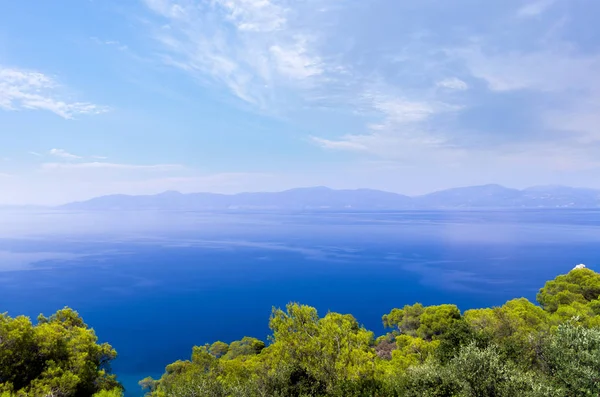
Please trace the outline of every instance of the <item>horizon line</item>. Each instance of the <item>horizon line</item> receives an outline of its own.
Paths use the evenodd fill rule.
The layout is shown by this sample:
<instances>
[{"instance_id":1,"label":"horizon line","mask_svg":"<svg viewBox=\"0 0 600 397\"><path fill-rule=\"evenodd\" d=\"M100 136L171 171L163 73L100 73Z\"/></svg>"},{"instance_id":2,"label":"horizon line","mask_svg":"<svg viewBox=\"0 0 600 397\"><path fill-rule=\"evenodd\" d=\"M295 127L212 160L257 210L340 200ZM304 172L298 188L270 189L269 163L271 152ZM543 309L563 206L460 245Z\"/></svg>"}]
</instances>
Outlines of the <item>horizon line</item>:
<instances>
[{"instance_id":1,"label":"horizon line","mask_svg":"<svg viewBox=\"0 0 600 397\"><path fill-rule=\"evenodd\" d=\"M541 185L534 185L520 189L507 186L495 183L490 183L486 184L460 186L435 190L427 193L414 195L409 195L386 190L370 188L332 188L323 185L296 187L282 190L264 191L243 191L235 193L221 193L206 191L183 193L177 190L167 190L151 194L135 194L115 193L90 197L86 199L70 201L59 204L51 205L19 204L0 204L0 208L23 208L27 207L34 208L54 208L76 203L83 203L92 200L101 198L117 196L132 197L150 197L168 194L188 195L203 194L208 194L226 196L234 196L246 194L272 194L283 193L298 190L324 189L332 191L371 191L392 194L409 198L415 198L446 191L459 189L495 187L522 192L528 189L539 188L563 188L587 190L596 191L600 192L600 189L553 184Z\"/></svg>"}]
</instances>

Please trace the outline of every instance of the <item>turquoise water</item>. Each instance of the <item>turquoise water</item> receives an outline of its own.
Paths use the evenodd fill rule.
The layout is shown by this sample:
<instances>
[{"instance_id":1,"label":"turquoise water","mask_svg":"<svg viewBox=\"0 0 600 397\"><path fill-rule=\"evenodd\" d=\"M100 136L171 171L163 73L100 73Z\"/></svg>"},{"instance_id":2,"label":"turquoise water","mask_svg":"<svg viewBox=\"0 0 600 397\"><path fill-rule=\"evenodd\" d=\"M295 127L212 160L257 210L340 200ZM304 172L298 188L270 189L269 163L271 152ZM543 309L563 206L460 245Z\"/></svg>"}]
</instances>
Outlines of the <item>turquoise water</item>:
<instances>
[{"instance_id":1,"label":"turquoise water","mask_svg":"<svg viewBox=\"0 0 600 397\"><path fill-rule=\"evenodd\" d=\"M420 302L426 304L457 303L461 309L501 304L510 298L524 296L532 300L544 282L582 262L595 269L600 259L600 211L540 211L359 213L247 214L155 213L0 213L0 311L35 316L41 312L50 313L66 305L75 308L96 331L101 340L110 342L120 354L112 367L133 397L141 394L136 385L140 378L159 375L166 364L189 356L192 346L217 340L230 341L247 335L265 338L268 333L268 319L272 306L283 306L291 300L316 306L323 315L329 310L354 314L366 327L382 334L381 316L394 307Z\"/></svg>"}]
</instances>

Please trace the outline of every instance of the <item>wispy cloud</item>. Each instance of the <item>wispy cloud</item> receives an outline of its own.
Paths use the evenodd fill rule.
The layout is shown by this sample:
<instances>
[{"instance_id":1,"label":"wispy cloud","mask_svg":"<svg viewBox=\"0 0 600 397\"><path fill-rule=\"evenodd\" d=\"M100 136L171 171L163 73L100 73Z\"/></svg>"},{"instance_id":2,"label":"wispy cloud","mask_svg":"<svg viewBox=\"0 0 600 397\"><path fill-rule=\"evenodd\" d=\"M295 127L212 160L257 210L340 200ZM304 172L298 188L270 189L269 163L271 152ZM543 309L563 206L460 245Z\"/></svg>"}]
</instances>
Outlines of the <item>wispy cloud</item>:
<instances>
[{"instance_id":1,"label":"wispy cloud","mask_svg":"<svg viewBox=\"0 0 600 397\"><path fill-rule=\"evenodd\" d=\"M414 101L404 98L385 95L378 93L369 93L364 95L365 99L368 100L373 108L382 114L385 123L407 123L424 121L434 114L449 108L447 104L422 101Z\"/></svg>"},{"instance_id":2,"label":"wispy cloud","mask_svg":"<svg viewBox=\"0 0 600 397\"><path fill-rule=\"evenodd\" d=\"M559 44L535 51L485 51L479 47L461 49L452 53L462 59L475 77L484 80L491 90L500 92L527 89L540 91L553 92L563 91L571 89L585 89L591 84L590 88L597 89L599 80L593 78L596 70L600 67L600 54L583 54L566 45Z\"/></svg>"},{"instance_id":3,"label":"wispy cloud","mask_svg":"<svg viewBox=\"0 0 600 397\"><path fill-rule=\"evenodd\" d=\"M577 144L583 141L589 143L593 141L600 142L600 132L597 127L598 123L597 109L600 103L600 78L597 72L600 68L600 54L577 51L571 46L560 43L556 45L548 45L537 51L518 51L487 53L479 48L466 49L458 52L473 75L486 82L490 90L499 93L522 91L540 95L546 101L540 100L536 109L532 109L532 113L538 117L542 128L548 131L562 130L573 132L569 144Z\"/></svg>"},{"instance_id":4,"label":"wispy cloud","mask_svg":"<svg viewBox=\"0 0 600 397\"><path fill-rule=\"evenodd\" d=\"M431 128L431 120L444 114L458 111L460 107L431 99L427 100L411 100L401 96L395 96L375 91L367 91L362 97L362 108L366 109L374 122L368 123L363 134L346 134L338 139L326 139L322 137L312 137L311 140L322 148L335 150L358 151L386 158L403 159L415 156L422 156L424 151L429 151L442 147L447 143L443 131Z\"/></svg>"},{"instance_id":5,"label":"wispy cloud","mask_svg":"<svg viewBox=\"0 0 600 397\"><path fill-rule=\"evenodd\" d=\"M311 137L311 141L322 148L334 150L357 151L364 151L368 150L367 146L358 142L354 141L352 136L346 136L348 137L343 137L339 140L333 140L316 137Z\"/></svg>"},{"instance_id":6,"label":"wispy cloud","mask_svg":"<svg viewBox=\"0 0 600 397\"><path fill-rule=\"evenodd\" d=\"M382 25L388 23L394 40L374 29L365 34L356 20L344 21L352 12L385 12L387 8L367 7L360 3L315 0L308 3L279 0L144 0L156 18L150 18L154 38L162 55L161 61L187 73L203 83L224 86L235 96L260 108L297 107L310 110L335 110L354 120L352 131L342 128L336 133L313 131L306 141L325 150L348 151L403 163L471 164L470 158L495 158L498 164L510 157L533 158L536 152L554 153L554 148L569 146L570 164L590 164L591 149L583 144L600 142L595 109L600 101L600 82L595 71L600 70L600 55L595 51L580 46L562 31L568 27L563 14L558 21L550 11L559 0L522 1L519 9L514 2L501 4L488 11L481 10L480 23L474 23L469 15L451 10L471 7L468 0L458 0L456 5L433 6L428 2L412 7L396 4L401 21L396 28L383 18ZM412 18L429 15L436 25L415 26ZM448 12L448 18L436 20L438 13ZM523 113L527 122L515 128ZM340 6L346 14L331 13ZM511 104L510 94L522 100ZM524 18L538 16L535 22Z\"/></svg>"},{"instance_id":7,"label":"wispy cloud","mask_svg":"<svg viewBox=\"0 0 600 397\"><path fill-rule=\"evenodd\" d=\"M228 11L226 18L233 22L237 29L242 31L265 32L270 32L283 29L287 22L286 15L288 11L287 9L270 0L216 0L215 2Z\"/></svg>"},{"instance_id":8,"label":"wispy cloud","mask_svg":"<svg viewBox=\"0 0 600 397\"><path fill-rule=\"evenodd\" d=\"M27 110L46 110L66 119L71 119L78 115L93 114L98 114L108 111L106 107L87 102L69 101L62 99L60 94L61 88L55 79L40 72L14 68L9 68L0 66L0 108L10 111L29 109Z\"/></svg>"},{"instance_id":9,"label":"wispy cloud","mask_svg":"<svg viewBox=\"0 0 600 397\"><path fill-rule=\"evenodd\" d=\"M339 138L317 136L312 142L326 149L367 152L382 158L424 164L427 157L432 162L470 164L469 158L494 159L495 165L519 157L525 160L538 158L551 168L585 168L598 166L593 158L600 141L599 119L597 109L600 103L600 53L587 46L572 41L575 33L563 31L569 28L562 15L559 20L547 14L532 28L531 21L515 20L514 12L507 3L506 17L485 15L489 20L511 24L516 32L507 38L504 31L493 27L478 31L475 24L466 24L463 32L450 40L455 46L450 48L432 31L410 37L410 43L400 47L398 56L387 56L406 77L396 77L388 69L376 75L385 83L374 90L365 89L356 96L367 128L363 133L341 133ZM552 7L556 1L538 1L529 3L519 11L521 16L541 15ZM554 153L555 166L538 153ZM386 62L378 57L380 69L385 69ZM428 12L426 5L419 12Z\"/></svg>"},{"instance_id":10,"label":"wispy cloud","mask_svg":"<svg viewBox=\"0 0 600 397\"><path fill-rule=\"evenodd\" d=\"M109 46L114 47L121 51L126 51L130 48L128 46L116 40L102 40L96 37L91 37L90 39L95 43L99 45Z\"/></svg>"},{"instance_id":11,"label":"wispy cloud","mask_svg":"<svg viewBox=\"0 0 600 397\"><path fill-rule=\"evenodd\" d=\"M153 36L163 51L162 62L180 69L206 84L212 83L224 84L232 94L245 101L262 108L275 104L273 98L279 90L288 86L313 85L316 78L326 74L326 67L313 45L313 32L292 26L288 18L294 11L288 3L271 0L216 0L211 2L174 0L144 0L147 7L161 19L155 26Z\"/></svg>"},{"instance_id":12,"label":"wispy cloud","mask_svg":"<svg viewBox=\"0 0 600 397\"><path fill-rule=\"evenodd\" d=\"M218 0L213 2L168 0L145 0L146 6L162 19L155 27L154 37L164 51L163 62L185 71L201 81L212 80L224 85L236 96L261 108L278 108L291 97L301 97L305 107L350 107L376 122L365 122L365 134L345 135L338 140L315 135L308 140L324 149L379 152L379 137L383 137L387 143L407 141L406 148L419 142L427 146L440 144L441 139L427 123L437 114L456 111L460 106L448 104L429 93L405 93L400 84L377 80L371 71L358 71L352 63L343 62L331 51L322 51L325 44L324 34L315 21L320 11L326 14L335 9L328 0L318 0L308 8L296 3L274 0ZM439 81L436 85L446 90L465 91L469 85L455 77ZM301 27L293 21L299 18L308 22ZM281 101L280 94L286 92ZM371 148L375 143L378 149Z\"/></svg>"},{"instance_id":13,"label":"wispy cloud","mask_svg":"<svg viewBox=\"0 0 600 397\"><path fill-rule=\"evenodd\" d=\"M321 61L318 57L310 55L305 40L300 40L291 47L286 48L279 45L274 45L270 47L270 52L273 58L277 71L282 75L290 78L299 80L322 74L323 72Z\"/></svg>"},{"instance_id":14,"label":"wispy cloud","mask_svg":"<svg viewBox=\"0 0 600 397\"><path fill-rule=\"evenodd\" d=\"M100 162L86 162L84 163L43 163L41 166L43 170L70 170L101 169L124 170L144 170L167 171L185 168L181 165L175 164L159 164L149 165L127 164Z\"/></svg>"},{"instance_id":15,"label":"wispy cloud","mask_svg":"<svg viewBox=\"0 0 600 397\"><path fill-rule=\"evenodd\" d=\"M66 160L84 160L86 157L74 154L67 151L63 149L55 148L48 151L49 155L60 158ZM99 160L105 160L109 158L105 156L95 155L91 156L87 157L88 159ZM110 164L105 162L88 162L82 164ZM43 157L43 155L39 153L35 152L28 152L31 154L38 157Z\"/></svg>"},{"instance_id":16,"label":"wispy cloud","mask_svg":"<svg viewBox=\"0 0 600 397\"><path fill-rule=\"evenodd\" d=\"M437 82L435 86L451 90L463 91L468 89L469 87L467 83L462 80L455 77L451 77L453 78L448 78Z\"/></svg>"},{"instance_id":17,"label":"wispy cloud","mask_svg":"<svg viewBox=\"0 0 600 397\"><path fill-rule=\"evenodd\" d=\"M38 157L42 157L43 155L40 153L33 151L29 151L28 154Z\"/></svg>"},{"instance_id":18,"label":"wispy cloud","mask_svg":"<svg viewBox=\"0 0 600 397\"><path fill-rule=\"evenodd\" d=\"M537 0L529 3L520 8L516 14L520 17L532 17L537 16L543 13L554 4L557 0Z\"/></svg>"},{"instance_id":19,"label":"wispy cloud","mask_svg":"<svg viewBox=\"0 0 600 397\"><path fill-rule=\"evenodd\" d=\"M53 156L68 160L73 160L82 159L82 157L74 154L70 153L63 149L58 149L54 148L49 151L49 154Z\"/></svg>"}]
</instances>

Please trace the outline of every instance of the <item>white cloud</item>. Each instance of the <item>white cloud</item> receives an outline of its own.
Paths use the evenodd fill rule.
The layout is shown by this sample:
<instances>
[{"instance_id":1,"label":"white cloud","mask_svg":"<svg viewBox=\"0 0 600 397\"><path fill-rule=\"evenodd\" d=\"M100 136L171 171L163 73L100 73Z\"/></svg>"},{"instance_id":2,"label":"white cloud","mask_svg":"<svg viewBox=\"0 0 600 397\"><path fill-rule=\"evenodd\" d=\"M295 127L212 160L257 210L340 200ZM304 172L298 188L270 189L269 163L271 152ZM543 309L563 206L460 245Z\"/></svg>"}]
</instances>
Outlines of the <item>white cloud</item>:
<instances>
[{"instance_id":1,"label":"white cloud","mask_svg":"<svg viewBox=\"0 0 600 397\"><path fill-rule=\"evenodd\" d=\"M529 52L502 52L487 54L478 48L458 51L454 54L461 57L474 76L487 82L489 89L496 92L506 92L524 90L543 94L555 100L558 106L539 106L535 111L544 127L550 130L560 130L571 131L581 136L573 136L570 143L600 141L597 110L600 103L600 76L597 71L600 70L600 54L596 53L586 54L575 51L572 47L565 45L549 45L542 50Z\"/></svg>"},{"instance_id":2,"label":"white cloud","mask_svg":"<svg viewBox=\"0 0 600 397\"><path fill-rule=\"evenodd\" d=\"M590 136L597 128L594 107L600 97L600 79L596 76L600 66L600 57L587 53L571 43L551 41L560 29L548 33L547 23L541 34L532 27L521 41L503 31L494 31L494 26L525 25L528 21L514 21L514 2L497 15L480 15L488 28L480 29L479 23L470 26L462 13L441 30L462 21L466 23L460 34L449 28L448 39L460 44L458 49L449 50L441 45L435 26L411 32L400 29L397 34L409 43L385 42L385 37L367 36L345 19L353 10L337 19L318 14L333 4L324 0L301 2L278 0L146 0L147 7L161 18L155 24L154 37L162 50L164 62L188 73L205 84L215 83L226 86L235 96L264 109L290 105L304 110L316 108L343 112L364 125L364 129L334 137L315 134L308 141L323 149L351 151L401 161L413 161L420 164L433 157L438 164L457 164L471 152L483 157L488 138L497 139L495 128L472 132L456 114L479 99L490 100L495 95L500 101L503 93L520 90L548 94L548 99L538 101L532 112L543 108L542 102L580 95L572 104L541 114L545 129L551 134L557 129L587 131L580 141L595 141ZM528 17L542 14L553 5L553 0L528 1L518 12L519 16ZM490 90L485 92L471 82L477 79L483 81ZM344 25L329 42L327 36L339 23ZM506 152L517 147L518 143L497 149ZM416 12L429 13L428 6L416 7ZM450 96L449 91L468 91L462 95ZM534 140L544 141L541 132Z\"/></svg>"},{"instance_id":3,"label":"white cloud","mask_svg":"<svg viewBox=\"0 0 600 397\"><path fill-rule=\"evenodd\" d=\"M101 160L105 160L109 158L105 156L93 155L95 156L91 156L91 158Z\"/></svg>"},{"instance_id":4,"label":"white cloud","mask_svg":"<svg viewBox=\"0 0 600 397\"><path fill-rule=\"evenodd\" d=\"M270 49L271 55L273 56L277 70L283 75L295 79L303 79L323 73L321 61L318 57L308 55L308 51L304 40L299 40L293 47L283 48L278 45L273 45Z\"/></svg>"},{"instance_id":5,"label":"white cloud","mask_svg":"<svg viewBox=\"0 0 600 397\"><path fill-rule=\"evenodd\" d=\"M43 155L37 152L33 151L30 151L27 153L37 157L42 157Z\"/></svg>"},{"instance_id":6,"label":"white cloud","mask_svg":"<svg viewBox=\"0 0 600 397\"><path fill-rule=\"evenodd\" d=\"M185 168L181 165L177 164L162 164L148 165L126 164L99 162L88 162L84 163L42 163L42 170L88 170L99 169L122 170L143 170L166 171L175 170Z\"/></svg>"},{"instance_id":7,"label":"white cloud","mask_svg":"<svg viewBox=\"0 0 600 397\"><path fill-rule=\"evenodd\" d=\"M314 87L313 80L325 75L328 70L313 45L314 31L307 28L307 32L289 25L288 15L292 10L276 1L262 0L215 0L211 2L188 0L145 0L147 7L162 19L154 27L153 36L164 52L161 59L165 64L183 70L204 84L216 83L225 85L231 93L244 101L264 109L277 104L276 96L279 91L288 87Z\"/></svg>"},{"instance_id":8,"label":"white cloud","mask_svg":"<svg viewBox=\"0 0 600 397\"><path fill-rule=\"evenodd\" d=\"M91 37L90 39L97 44L107 46L112 46L116 48L121 51L126 51L129 49L128 46L116 40L102 40L96 37Z\"/></svg>"},{"instance_id":9,"label":"white cloud","mask_svg":"<svg viewBox=\"0 0 600 397\"><path fill-rule=\"evenodd\" d=\"M325 139L321 137L311 137L312 142L324 149L365 153L381 158L391 160L422 162L424 158L434 156L449 163L455 161L457 156L463 155L461 151L449 147L443 134L447 130L432 129L431 124L432 117L457 111L461 108L431 99L411 100L405 97L383 93L378 89L371 89L361 96L361 107L372 119L377 117L378 121L367 124L364 133L347 134L337 139Z\"/></svg>"},{"instance_id":10,"label":"white cloud","mask_svg":"<svg viewBox=\"0 0 600 397\"><path fill-rule=\"evenodd\" d=\"M475 77L485 80L491 90L500 92L527 89L551 92L563 91L575 88L579 89L591 86L598 87L597 70L600 70L600 55L583 55L574 51L566 46L552 46L544 50L527 52L521 51L510 51L487 54L478 48L465 49L453 52L462 59Z\"/></svg>"},{"instance_id":11,"label":"white cloud","mask_svg":"<svg viewBox=\"0 0 600 397\"><path fill-rule=\"evenodd\" d=\"M437 114L456 111L459 107L440 102L431 94L404 93L400 85L380 81L368 72L355 72L352 65L335 61L336 55L316 50L323 48L324 41L317 24L311 25L313 18L307 18L311 12L321 13L313 7L304 7L299 3L270 0L216 0L212 3L190 0L146 0L147 6L166 21L155 32L155 38L166 52L164 61L205 82L207 76L226 86L234 95L261 108L276 109L290 97L286 91L282 101L279 96L280 91L293 89L292 95L300 96L307 107L316 106L333 107L348 106L380 121L367 123L365 134L347 135L335 140L317 136L309 138L311 142L324 149L372 152L391 151L382 143L394 142L394 148L415 146L417 142L428 147L440 145L444 141L428 127L420 127ZM468 85L455 77L439 83L447 89L466 90ZM294 22L301 17L309 22L300 30ZM316 0L320 4L329 4L324 0Z\"/></svg>"},{"instance_id":12,"label":"white cloud","mask_svg":"<svg viewBox=\"0 0 600 397\"><path fill-rule=\"evenodd\" d=\"M448 78L440 81L436 83L437 88L438 87L445 88L451 90L463 91L468 89L469 88L467 83L462 80L455 77L451 77L453 78Z\"/></svg>"},{"instance_id":13,"label":"white cloud","mask_svg":"<svg viewBox=\"0 0 600 397\"><path fill-rule=\"evenodd\" d=\"M68 160L73 160L82 159L82 157L77 155L72 154L63 149L58 149L54 148L49 151L49 154L54 156Z\"/></svg>"},{"instance_id":14,"label":"white cloud","mask_svg":"<svg viewBox=\"0 0 600 397\"><path fill-rule=\"evenodd\" d=\"M386 160L412 161L419 163L426 161L438 162L445 161L449 165L450 158L462 155L460 150L445 147L443 139L434 137L426 132L419 130L418 126L412 126L404 128L400 126L391 126L380 130L375 130L362 134L351 134L343 136L336 140L330 140L313 137L312 140L324 149L332 149L344 151L361 151ZM427 160L432 158L436 160Z\"/></svg>"},{"instance_id":15,"label":"white cloud","mask_svg":"<svg viewBox=\"0 0 600 397\"><path fill-rule=\"evenodd\" d=\"M363 151L368 150L366 146L360 143L352 141L352 137L346 137L346 140L343 138L339 140L332 140L316 137L311 137L311 141L317 145L325 149L337 150L358 151Z\"/></svg>"},{"instance_id":16,"label":"white cloud","mask_svg":"<svg viewBox=\"0 0 600 397\"><path fill-rule=\"evenodd\" d=\"M400 123L406 123L424 121L439 110L438 105L424 101L413 101L400 97L394 97L378 94L369 93L364 96L366 100L370 101L373 108L378 111L381 112L387 122Z\"/></svg>"},{"instance_id":17,"label":"white cloud","mask_svg":"<svg viewBox=\"0 0 600 397\"><path fill-rule=\"evenodd\" d=\"M557 0L539 0L530 2L519 9L516 16L523 17L534 17L539 15L543 13L554 4Z\"/></svg>"},{"instance_id":18,"label":"white cloud","mask_svg":"<svg viewBox=\"0 0 600 397\"><path fill-rule=\"evenodd\" d=\"M224 8L229 11L227 18L232 21L239 30L244 31L267 32L282 29L286 24L286 9L269 0L214 0Z\"/></svg>"},{"instance_id":19,"label":"white cloud","mask_svg":"<svg viewBox=\"0 0 600 397\"><path fill-rule=\"evenodd\" d=\"M34 71L12 68L8 68L0 66L0 108L10 111L23 110L23 109L34 110L48 110L65 119L71 119L78 115L89 114L99 114L107 111L107 108L87 102L66 101L60 98L60 87L54 79L42 73Z\"/></svg>"}]
</instances>

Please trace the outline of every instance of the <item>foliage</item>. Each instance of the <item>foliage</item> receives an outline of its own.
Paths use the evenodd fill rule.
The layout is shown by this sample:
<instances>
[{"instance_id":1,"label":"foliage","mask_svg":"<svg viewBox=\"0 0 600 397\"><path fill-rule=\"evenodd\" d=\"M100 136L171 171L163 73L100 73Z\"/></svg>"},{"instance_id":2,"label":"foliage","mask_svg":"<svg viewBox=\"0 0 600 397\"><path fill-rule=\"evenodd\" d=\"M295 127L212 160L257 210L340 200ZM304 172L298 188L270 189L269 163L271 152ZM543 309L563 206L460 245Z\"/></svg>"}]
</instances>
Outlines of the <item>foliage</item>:
<instances>
[{"instance_id":1,"label":"foliage","mask_svg":"<svg viewBox=\"0 0 600 397\"><path fill-rule=\"evenodd\" d=\"M383 324L392 331L375 339L353 316L330 312L321 318L314 307L291 303L284 309L273 308L269 323L272 333L267 343L255 338L246 337L228 344L221 341L192 348L191 357L168 365L160 379L147 378L139 382L149 397L407 397L415 396L446 397L567 397L600 395L600 275L588 269L576 269L547 283L538 293L539 307L523 298L511 300L499 307L468 310L463 315L455 305L424 306L418 303L394 309L383 317ZM109 345L98 343L95 334L74 311L65 308L49 318L41 316L35 326L25 317L0 317L0 397L51 396L122 397L122 391L107 367L116 354Z\"/></svg>"},{"instance_id":2,"label":"foliage","mask_svg":"<svg viewBox=\"0 0 600 397\"><path fill-rule=\"evenodd\" d=\"M150 396L274 396L278 397L323 396L408 397L412 396L513 397L563 397L600 395L600 341L598 287L599 275L591 271L578 269L545 284L538 295L541 307L523 298L511 300L499 307L468 310L462 315L455 305L424 306L418 303L394 309L382 317L384 325L393 331L376 339L351 316L333 313L320 317L315 308L291 303L283 310L274 308L270 319L271 335L268 346L255 339L246 337L228 345L222 342L194 348L191 361L181 361L170 365L160 380L142 380Z\"/></svg>"},{"instance_id":3,"label":"foliage","mask_svg":"<svg viewBox=\"0 0 600 397\"><path fill-rule=\"evenodd\" d=\"M338 381L354 380L372 376L374 371L374 361L375 353L372 347L373 334L360 326L353 316L334 313L328 313L324 318L319 319L316 310L312 307L290 304L285 312L279 309L273 311L270 324L273 333L271 350L275 365L289 365L299 368L308 375L329 388Z\"/></svg>"},{"instance_id":4,"label":"foliage","mask_svg":"<svg viewBox=\"0 0 600 397\"><path fill-rule=\"evenodd\" d=\"M232 342L229 346L224 358L229 360L234 359L240 356L254 355L260 353L265 347L265 343L262 341L255 338L245 337L241 340ZM219 359L219 353L222 353L223 349L223 345L217 345L213 344L210 348L210 353Z\"/></svg>"},{"instance_id":5,"label":"foliage","mask_svg":"<svg viewBox=\"0 0 600 397\"><path fill-rule=\"evenodd\" d=\"M464 315L465 320L475 332L480 340L494 340L498 345L502 355L512 360L530 365L535 362L541 341L549 332L553 323L550 314L523 298L510 300L502 306L490 309L479 309L466 311Z\"/></svg>"},{"instance_id":6,"label":"foliage","mask_svg":"<svg viewBox=\"0 0 600 397\"><path fill-rule=\"evenodd\" d=\"M520 396L525 397L548 397L558 395L544 377L535 377L518 369L512 362L503 360L496 347L492 345L482 349L472 343L461 348L457 356L452 359L446 366L434 362L421 366L411 367L395 383L395 388L398 395L405 396L446 396L479 397L483 396L504 397Z\"/></svg>"},{"instance_id":7,"label":"foliage","mask_svg":"<svg viewBox=\"0 0 600 397\"><path fill-rule=\"evenodd\" d=\"M588 329L568 322L559 326L556 332L543 348L545 370L552 378L558 387L564 390L567 396L600 396L600 328Z\"/></svg>"},{"instance_id":8,"label":"foliage","mask_svg":"<svg viewBox=\"0 0 600 397\"><path fill-rule=\"evenodd\" d=\"M38 322L35 326L28 317L20 316L13 319L6 314L0 314L0 394L10 396L90 396L97 392L101 397L120 396L120 386L110 371L109 363L117 356L115 350L106 343L98 344L94 331L85 324L78 313L68 308L63 308L48 318L42 315L38 316Z\"/></svg>"},{"instance_id":9,"label":"foliage","mask_svg":"<svg viewBox=\"0 0 600 397\"><path fill-rule=\"evenodd\" d=\"M419 303L411 306L407 305L402 309L394 309L388 314L383 316L383 320L384 326L391 328L395 327L401 333L427 340L431 340L436 338L443 334L453 323L461 318L461 314L457 306L448 304L425 307Z\"/></svg>"},{"instance_id":10,"label":"foliage","mask_svg":"<svg viewBox=\"0 0 600 397\"><path fill-rule=\"evenodd\" d=\"M94 394L93 397L123 397L123 390L120 388L113 388L115 389L107 390L102 390Z\"/></svg>"},{"instance_id":11,"label":"foliage","mask_svg":"<svg viewBox=\"0 0 600 397\"><path fill-rule=\"evenodd\" d=\"M554 313L562 306L569 306L576 302L585 305L590 305L597 309L599 306L598 300L600 295L600 274L586 268L582 268L573 270L567 274L558 276L555 280L550 281L541 289L537 295L537 301L543 308L549 312Z\"/></svg>"}]
</instances>

